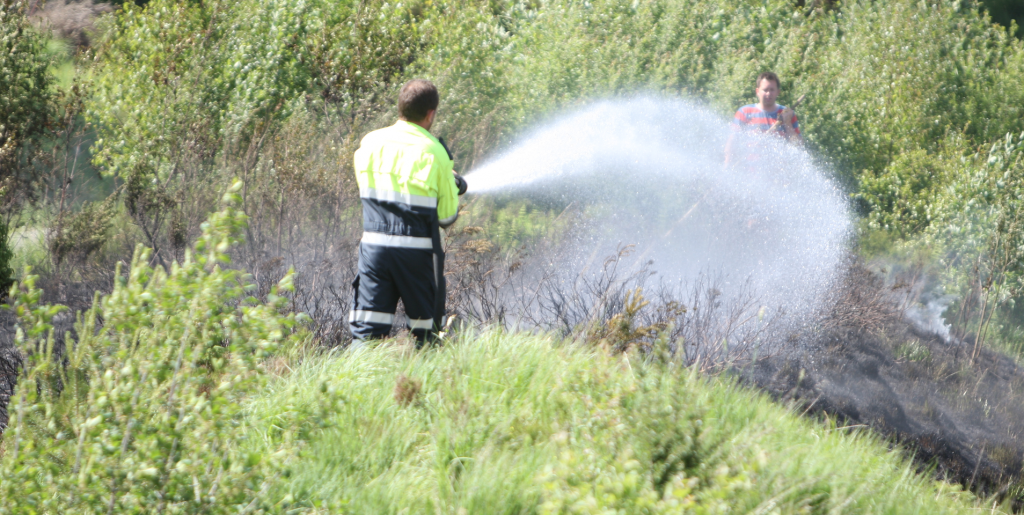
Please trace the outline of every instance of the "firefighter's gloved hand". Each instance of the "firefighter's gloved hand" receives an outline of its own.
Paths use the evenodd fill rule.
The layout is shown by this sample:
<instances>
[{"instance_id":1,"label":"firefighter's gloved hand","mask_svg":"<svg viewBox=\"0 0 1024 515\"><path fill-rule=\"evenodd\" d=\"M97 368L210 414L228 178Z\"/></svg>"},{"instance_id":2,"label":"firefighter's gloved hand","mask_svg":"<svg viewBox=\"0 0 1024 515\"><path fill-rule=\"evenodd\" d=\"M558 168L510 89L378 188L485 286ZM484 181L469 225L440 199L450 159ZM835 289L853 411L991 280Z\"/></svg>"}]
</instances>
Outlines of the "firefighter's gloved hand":
<instances>
[{"instance_id":1,"label":"firefighter's gloved hand","mask_svg":"<svg viewBox=\"0 0 1024 515\"><path fill-rule=\"evenodd\" d=\"M466 180L458 174L453 172L453 173L458 191L458 195L464 195L468 188L468 184Z\"/></svg>"}]
</instances>

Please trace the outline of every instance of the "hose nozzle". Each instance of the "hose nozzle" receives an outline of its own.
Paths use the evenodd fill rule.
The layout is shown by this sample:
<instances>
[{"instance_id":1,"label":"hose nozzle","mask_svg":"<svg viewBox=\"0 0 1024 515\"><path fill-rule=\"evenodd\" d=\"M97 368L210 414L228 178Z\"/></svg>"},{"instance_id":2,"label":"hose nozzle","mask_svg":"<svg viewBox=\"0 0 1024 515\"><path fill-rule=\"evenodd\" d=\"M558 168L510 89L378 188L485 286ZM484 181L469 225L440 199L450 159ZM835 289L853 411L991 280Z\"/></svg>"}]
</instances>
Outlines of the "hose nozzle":
<instances>
[{"instance_id":1,"label":"hose nozzle","mask_svg":"<svg viewBox=\"0 0 1024 515\"><path fill-rule=\"evenodd\" d=\"M466 180L460 175L454 172L453 173L458 191L458 195L463 195L467 192L468 184Z\"/></svg>"}]
</instances>

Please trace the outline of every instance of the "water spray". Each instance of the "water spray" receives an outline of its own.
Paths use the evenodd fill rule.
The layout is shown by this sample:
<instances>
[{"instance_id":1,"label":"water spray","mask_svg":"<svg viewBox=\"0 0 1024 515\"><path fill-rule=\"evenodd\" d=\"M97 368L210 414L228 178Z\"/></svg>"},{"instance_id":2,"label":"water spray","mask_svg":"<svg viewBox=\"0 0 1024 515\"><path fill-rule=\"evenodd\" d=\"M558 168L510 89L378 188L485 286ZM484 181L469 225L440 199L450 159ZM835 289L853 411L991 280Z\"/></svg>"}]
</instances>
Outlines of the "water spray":
<instances>
[{"instance_id":1,"label":"water spray","mask_svg":"<svg viewBox=\"0 0 1024 515\"><path fill-rule=\"evenodd\" d=\"M806 152L772 135L736 134L722 118L703 107L684 100L642 97L630 99L602 101L557 118L523 137L507 151L466 175L472 194L525 198L550 206L574 206L583 219L569 230L570 250L549 266L565 274L584 273L595 255L608 256L627 245L634 246L634 267L649 264L666 283L694 283L703 273L723 276L723 300L737 293L742 285L752 286L770 311L786 313L791 322L804 323L815 313L839 274L852 224L846 198L829 171L814 161ZM724 148L731 134L746 151L757 153L756 166L724 167Z\"/></svg>"}]
</instances>

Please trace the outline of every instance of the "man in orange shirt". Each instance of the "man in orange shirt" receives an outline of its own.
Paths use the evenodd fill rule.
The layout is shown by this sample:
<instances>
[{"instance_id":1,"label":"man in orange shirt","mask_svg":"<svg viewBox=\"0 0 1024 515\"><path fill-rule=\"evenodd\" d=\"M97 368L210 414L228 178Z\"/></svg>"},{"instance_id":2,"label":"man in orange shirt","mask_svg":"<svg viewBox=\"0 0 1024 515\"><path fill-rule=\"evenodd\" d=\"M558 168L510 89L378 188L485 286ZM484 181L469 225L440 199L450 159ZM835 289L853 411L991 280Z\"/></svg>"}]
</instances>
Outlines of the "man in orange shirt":
<instances>
[{"instance_id":1,"label":"man in orange shirt","mask_svg":"<svg viewBox=\"0 0 1024 515\"><path fill-rule=\"evenodd\" d=\"M755 84L755 93L759 103L742 106L735 113L732 126L735 132L727 141L725 156L726 164L730 164L734 161L736 133L747 132L762 134L775 134L791 142L798 144L802 142L798 121L793 109L777 104L776 100L781 90L778 76L772 72L764 72L759 75ZM760 158L752 148L747 154L747 161L756 161Z\"/></svg>"}]
</instances>

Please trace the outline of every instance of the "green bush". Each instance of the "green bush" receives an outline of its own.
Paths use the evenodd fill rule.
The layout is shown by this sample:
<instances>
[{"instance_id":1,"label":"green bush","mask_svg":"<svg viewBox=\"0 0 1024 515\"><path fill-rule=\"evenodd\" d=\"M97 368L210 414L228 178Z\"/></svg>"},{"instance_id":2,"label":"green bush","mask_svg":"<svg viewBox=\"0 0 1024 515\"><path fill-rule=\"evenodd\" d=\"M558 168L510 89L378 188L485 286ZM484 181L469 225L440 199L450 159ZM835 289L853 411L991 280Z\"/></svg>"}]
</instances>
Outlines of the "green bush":
<instances>
[{"instance_id":1,"label":"green bush","mask_svg":"<svg viewBox=\"0 0 1024 515\"><path fill-rule=\"evenodd\" d=\"M517 131L554 111L602 97L646 91L702 97L724 115L753 100L753 77L768 68L783 75L783 103L805 93L808 97L800 112L807 143L855 183L865 169L879 175L899 154L920 150L934 154L949 131L967 134L971 141L988 142L1012 130L1021 130L1022 92L1013 86L1024 74L1021 43L990 24L975 11L953 2L851 2L833 11L796 8L789 2L740 3L709 0L665 0L641 3L607 0L583 3L561 2L510 7L495 15L486 10L438 8L436 22L443 27L410 68L414 74L436 77L443 87L446 106L441 129L470 163Z\"/></svg>"},{"instance_id":2,"label":"green bush","mask_svg":"<svg viewBox=\"0 0 1024 515\"><path fill-rule=\"evenodd\" d=\"M1012 339L1018 335L1021 320L1013 314L1024 293L1024 153L1024 133L1009 134L986 150L962 155L950 161L953 179L947 184L930 210L936 215L928 229L913 244L932 245L939 250L941 263L945 269L943 278L947 291L960 297L951 313L960 311L957 322L961 330L975 332L978 342L985 342L995 322L995 337L1001 334ZM1019 342L1003 340L998 346L1005 348L1019 348Z\"/></svg>"},{"instance_id":3,"label":"green bush","mask_svg":"<svg viewBox=\"0 0 1024 515\"><path fill-rule=\"evenodd\" d=\"M933 202L949 181L948 171L922 185L901 173L917 174L923 161L939 159L949 141L960 141L962 152L1023 128L1024 46L972 7L954 1L853 1L830 10L799 7L787 0L754 3L719 0L598 1L496 4L492 2L335 3L321 2L280 3L268 0L226 0L198 4L157 1L122 11L99 50L98 89L90 111L101 132L97 162L127 182L127 202L151 232L171 230L163 212L209 190L204 181L226 180L224 174L245 176L262 158L262 144L299 110L332 119L348 152L365 133L391 121L398 85L415 75L433 78L441 88L443 100L437 131L450 142L462 170L470 168L525 128L553 113L594 99L642 91L699 97L727 117L739 105L752 101L753 78L762 70L773 69L784 77L783 103L808 94L800 113L806 142L853 187L866 189L880 226L910 217L912 235L928 224L919 207ZM201 184L189 191L174 181Z\"/></svg>"},{"instance_id":4,"label":"green bush","mask_svg":"<svg viewBox=\"0 0 1024 515\"><path fill-rule=\"evenodd\" d=\"M856 197L863 200L871 207L868 216L869 228L880 229L905 237L918 233L930 224L932 204L939 192L935 190L945 182L943 176L947 171L935 157L921 148L897 156L883 172L877 175L868 170L861 178L861 188Z\"/></svg>"},{"instance_id":5,"label":"green bush","mask_svg":"<svg viewBox=\"0 0 1024 515\"><path fill-rule=\"evenodd\" d=\"M51 61L47 56L44 38L35 32L26 19L27 4L18 0L1 0L0 5L0 212L6 215L19 208L34 195L33 187L37 178L32 165L32 153L47 133L49 121L53 113L52 94L53 78L48 71Z\"/></svg>"},{"instance_id":6,"label":"green bush","mask_svg":"<svg viewBox=\"0 0 1024 515\"><path fill-rule=\"evenodd\" d=\"M734 2L723 0L614 0L530 2L471 1L357 2L230 0L197 3L156 0L143 7L129 5L110 20L108 32L96 47L95 90L88 108L99 135L96 163L124 184L121 198L157 262L179 261L207 213L216 207L216 191L236 175L244 178L243 209L254 217L244 263L253 270L286 254L297 264L348 248L359 224L358 203L349 171L351 155L364 134L394 121L396 90L411 77L428 77L439 85L443 99L435 132L446 138L456 156L457 170L468 171L534 124L596 99L645 93L694 97L725 117L752 99L753 77L769 68L783 75L783 104L807 94L799 113L807 147L832 169L866 211L865 233L874 253L919 237L945 255L962 267L971 252L965 245L932 237L958 224L957 201L992 192L967 190L962 175L973 175L976 151L1024 129L1024 44L985 16L974 3L949 0L852 0L846 3ZM557 215L512 204L473 207L485 243L507 249L558 231L543 226ZM296 248L311 241L324 243L312 251Z\"/></svg>"},{"instance_id":7,"label":"green bush","mask_svg":"<svg viewBox=\"0 0 1024 515\"><path fill-rule=\"evenodd\" d=\"M14 280L14 272L11 265L14 258L14 252L11 246L11 238L10 229L8 224L0 220L0 291L8 291Z\"/></svg>"},{"instance_id":8,"label":"green bush","mask_svg":"<svg viewBox=\"0 0 1024 515\"><path fill-rule=\"evenodd\" d=\"M1016 31L1010 31L1015 33L1018 38L1024 36L1024 32L1021 25L1024 23L1024 5L1012 0L980 0L980 3L991 16L993 21L998 23L1009 29L1012 24L1016 24Z\"/></svg>"},{"instance_id":9,"label":"green bush","mask_svg":"<svg viewBox=\"0 0 1024 515\"><path fill-rule=\"evenodd\" d=\"M228 248L238 242L247 217L237 209L241 183L236 183L224 197L224 209L210 217L192 253L168 270L148 266L150 250L140 248L124 276L119 269L112 293L96 297L93 308L79 315L74 332L57 341L52 320L66 308L39 304L40 293L31 274L13 290L10 306L18 316L16 344L28 358L10 403L10 424L4 432L0 469L1 513L230 513L273 505L265 493L287 453L238 453L234 446L240 437L242 399L264 382L261 363L276 350L297 345L303 336L296 329L301 316L282 313L286 298L279 296L291 288L292 274L287 275L262 304L246 294L251 288L242 272L226 269Z\"/></svg>"}]
</instances>

